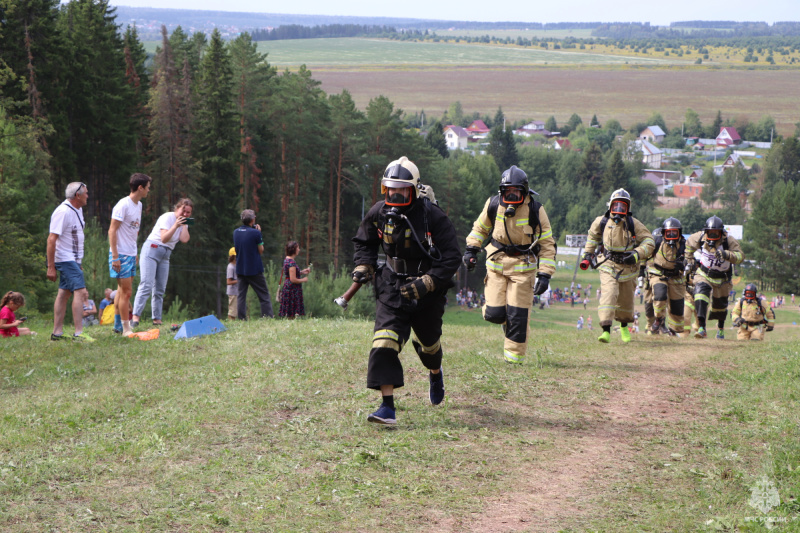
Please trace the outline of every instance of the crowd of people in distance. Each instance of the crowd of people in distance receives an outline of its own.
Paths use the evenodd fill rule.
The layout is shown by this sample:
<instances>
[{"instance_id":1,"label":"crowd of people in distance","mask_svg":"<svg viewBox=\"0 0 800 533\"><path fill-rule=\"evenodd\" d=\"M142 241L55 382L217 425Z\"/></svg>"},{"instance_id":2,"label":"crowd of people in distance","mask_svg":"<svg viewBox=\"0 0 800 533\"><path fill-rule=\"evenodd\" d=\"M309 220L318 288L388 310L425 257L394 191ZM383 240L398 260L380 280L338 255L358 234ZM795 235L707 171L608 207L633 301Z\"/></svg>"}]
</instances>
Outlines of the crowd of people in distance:
<instances>
[{"instance_id":1,"label":"crowd of people in distance","mask_svg":"<svg viewBox=\"0 0 800 533\"><path fill-rule=\"evenodd\" d=\"M459 290L456 294L456 302L459 307L469 309L479 308L483 306L485 302L485 298L483 294L481 294L469 287L466 287Z\"/></svg>"}]
</instances>

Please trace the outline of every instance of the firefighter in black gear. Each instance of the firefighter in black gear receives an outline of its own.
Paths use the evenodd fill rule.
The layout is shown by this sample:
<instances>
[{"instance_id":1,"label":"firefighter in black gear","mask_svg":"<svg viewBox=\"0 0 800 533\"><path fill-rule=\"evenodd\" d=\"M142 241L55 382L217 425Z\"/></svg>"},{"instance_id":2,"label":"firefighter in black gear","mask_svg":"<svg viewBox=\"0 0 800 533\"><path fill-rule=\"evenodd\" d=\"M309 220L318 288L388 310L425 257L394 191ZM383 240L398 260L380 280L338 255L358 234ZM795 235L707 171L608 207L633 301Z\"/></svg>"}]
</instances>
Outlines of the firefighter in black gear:
<instances>
[{"instance_id":1,"label":"firefighter in black gear","mask_svg":"<svg viewBox=\"0 0 800 533\"><path fill-rule=\"evenodd\" d=\"M383 401L379 409L367 417L369 421L384 424L396 424L393 390L404 385L403 370L399 354L413 331L412 343L423 365L429 369L430 400L433 405L441 404L445 393L443 379L441 337L447 290L454 285L452 279L460 265L461 255L453 225L445 213L431 200L432 190L420 183L417 166L404 156L388 165L381 183L385 199L375 204L365 216L353 241L355 246L353 281L364 283L374 278L377 303L373 340L368 363L367 387L381 391ZM386 256L386 263L378 267L378 255L381 248Z\"/></svg>"},{"instance_id":2,"label":"firefighter in black gear","mask_svg":"<svg viewBox=\"0 0 800 533\"><path fill-rule=\"evenodd\" d=\"M732 284L733 265L743 263L744 254L738 241L726 232L722 221L719 217L713 216L707 219L704 229L691 235L686 243L685 258L686 264L693 265L695 251L699 251L700 255L698 268L694 277L694 302L697 315L698 328L695 338L706 338L706 312L709 320L717 320L718 324L717 339L724 339L724 323L727 316L728 299Z\"/></svg>"},{"instance_id":3,"label":"firefighter in black gear","mask_svg":"<svg viewBox=\"0 0 800 533\"><path fill-rule=\"evenodd\" d=\"M683 332L684 326L684 295L685 289L684 268L685 240L682 234L682 225L678 219L671 217L664 221L661 230L661 234L655 239L655 249L652 259L652 264L648 267L649 280L653 295L653 308L655 319L651 327L652 334L660 333L675 336Z\"/></svg>"}]
</instances>

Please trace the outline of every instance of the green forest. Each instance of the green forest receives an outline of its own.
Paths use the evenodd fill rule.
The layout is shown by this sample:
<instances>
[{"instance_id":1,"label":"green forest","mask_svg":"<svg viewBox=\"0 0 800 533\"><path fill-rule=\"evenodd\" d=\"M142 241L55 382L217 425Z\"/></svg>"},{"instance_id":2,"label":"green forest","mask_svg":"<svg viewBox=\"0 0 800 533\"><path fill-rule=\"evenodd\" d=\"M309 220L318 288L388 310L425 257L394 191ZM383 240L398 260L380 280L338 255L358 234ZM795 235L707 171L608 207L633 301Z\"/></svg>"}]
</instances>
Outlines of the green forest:
<instances>
[{"instance_id":1,"label":"green forest","mask_svg":"<svg viewBox=\"0 0 800 533\"><path fill-rule=\"evenodd\" d=\"M120 28L112 6L95 0L75 0L61 6L57 0L0 0L0 294L12 289L25 293L29 308L50 313L57 286L45 281L45 248L50 214L64 197L65 185L76 180L86 183L90 197L86 207L88 283L93 298L110 283L104 261L111 207L128 192L128 177L135 171L153 176L152 191L144 204L143 235L182 196L194 200L196 221L190 243L175 250L166 305L178 298L197 313L214 312L225 285L218 285L241 209L255 209L265 237L266 261L281 262L286 240L300 241L303 261L335 276L351 267L352 237L364 212L378 199L380 178L387 163L405 154L419 165L423 182L432 185L442 208L451 216L460 237L465 237L488 196L496 191L502 169L516 163L528 173L560 241L569 233L585 233L594 217L602 213L610 191L623 186L632 193L634 213L652 230L665 217L656 212L656 189L640 178L643 165L628 153L624 130L617 121L584 126L579 116L568 124L582 149L557 152L543 146L523 145L505 128L502 108L494 112L486 153L448 153L441 131L448 115L427 123L425 131L387 98L377 93L364 109L358 109L349 93L325 94L309 69L278 72L248 33L226 42L216 30L210 35L162 30L162 41L154 57L148 57L134 27ZM761 168L722 175L714 191L725 207L720 214L726 223L745 223L746 250L761 271L760 276L785 292L800 292L796 263L800 217L800 148L796 136L777 140ZM698 230L707 216L696 202L678 212L686 231ZM752 193L756 199L752 213L743 212L741 198Z\"/></svg>"}]
</instances>

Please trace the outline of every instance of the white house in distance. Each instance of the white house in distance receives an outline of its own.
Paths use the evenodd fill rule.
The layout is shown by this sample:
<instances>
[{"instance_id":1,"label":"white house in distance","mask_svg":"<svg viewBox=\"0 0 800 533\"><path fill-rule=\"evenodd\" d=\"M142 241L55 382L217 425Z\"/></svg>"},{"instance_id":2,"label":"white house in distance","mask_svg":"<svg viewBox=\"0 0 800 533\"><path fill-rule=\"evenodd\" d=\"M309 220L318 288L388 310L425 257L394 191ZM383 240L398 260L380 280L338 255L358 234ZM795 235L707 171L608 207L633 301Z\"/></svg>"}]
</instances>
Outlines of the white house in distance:
<instances>
[{"instance_id":1,"label":"white house in distance","mask_svg":"<svg viewBox=\"0 0 800 533\"><path fill-rule=\"evenodd\" d=\"M445 139L448 149L453 150L461 149L462 150L466 149L469 136L465 128L453 125L449 125L444 128Z\"/></svg>"},{"instance_id":2,"label":"white house in distance","mask_svg":"<svg viewBox=\"0 0 800 533\"><path fill-rule=\"evenodd\" d=\"M736 129L732 127L721 127L720 132L716 138L716 146L726 148L736 145L741 144L742 140Z\"/></svg>"},{"instance_id":3,"label":"white house in distance","mask_svg":"<svg viewBox=\"0 0 800 533\"><path fill-rule=\"evenodd\" d=\"M526 137L529 137L533 135L542 135L549 138L552 134L549 130L545 129L545 123L542 121L532 121L513 131L513 135L518 135Z\"/></svg>"},{"instance_id":4,"label":"white house in distance","mask_svg":"<svg viewBox=\"0 0 800 533\"><path fill-rule=\"evenodd\" d=\"M635 141L637 150L642 152L643 156L642 161L646 167L654 169L660 169L662 165L663 153L661 150L647 140L640 139L640 140Z\"/></svg>"},{"instance_id":5,"label":"white house in distance","mask_svg":"<svg viewBox=\"0 0 800 533\"><path fill-rule=\"evenodd\" d=\"M660 127L656 125L646 127L640 134L639 137L640 140L648 141L651 143L660 143L665 139L666 135L664 131Z\"/></svg>"},{"instance_id":6,"label":"white house in distance","mask_svg":"<svg viewBox=\"0 0 800 533\"><path fill-rule=\"evenodd\" d=\"M653 183L656 187L659 195L663 195L666 189L670 188L681 181L682 177L682 173L679 171L671 171L656 169L645 169L644 174L641 179Z\"/></svg>"}]
</instances>

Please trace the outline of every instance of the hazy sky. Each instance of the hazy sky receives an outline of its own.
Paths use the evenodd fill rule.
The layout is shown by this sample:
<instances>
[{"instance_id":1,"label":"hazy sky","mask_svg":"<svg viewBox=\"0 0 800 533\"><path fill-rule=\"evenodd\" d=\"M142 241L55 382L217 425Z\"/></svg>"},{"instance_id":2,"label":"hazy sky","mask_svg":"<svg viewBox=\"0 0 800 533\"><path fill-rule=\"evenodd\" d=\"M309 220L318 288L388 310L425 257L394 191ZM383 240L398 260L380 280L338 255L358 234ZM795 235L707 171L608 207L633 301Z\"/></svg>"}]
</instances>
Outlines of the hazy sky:
<instances>
[{"instance_id":1,"label":"hazy sky","mask_svg":"<svg viewBox=\"0 0 800 533\"><path fill-rule=\"evenodd\" d=\"M304 0L298 3L255 0L111 0L110 5L268 13L403 17L425 19L484 21L567 22L587 22L638 21L661 25L684 20L710 20L763 21L767 22L800 20L800 0L763 0L757 3L750 0L729 0L722 2L698 2L694 0L669 0L665 2L619 2L612 0L534 0L502 1L482 0L464 0L453 2L422 0L379 1L373 0Z\"/></svg>"}]
</instances>

